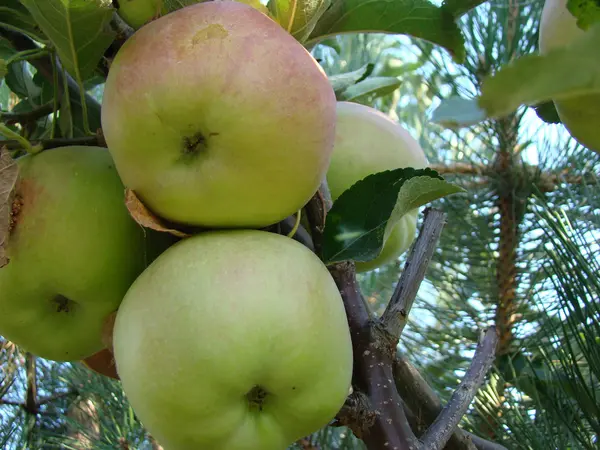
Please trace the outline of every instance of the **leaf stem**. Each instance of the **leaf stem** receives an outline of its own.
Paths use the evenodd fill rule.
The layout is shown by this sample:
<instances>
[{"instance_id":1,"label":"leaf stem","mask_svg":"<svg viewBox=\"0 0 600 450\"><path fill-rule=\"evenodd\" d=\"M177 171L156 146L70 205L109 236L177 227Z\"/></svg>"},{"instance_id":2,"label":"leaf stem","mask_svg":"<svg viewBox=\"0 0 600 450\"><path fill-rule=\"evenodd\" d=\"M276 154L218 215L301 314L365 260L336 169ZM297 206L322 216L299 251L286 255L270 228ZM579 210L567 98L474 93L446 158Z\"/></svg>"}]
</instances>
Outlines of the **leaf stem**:
<instances>
[{"instance_id":1,"label":"leaf stem","mask_svg":"<svg viewBox=\"0 0 600 450\"><path fill-rule=\"evenodd\" d=\"M301 219L302 210L301 209L297 211L296 218L294 225L292 229L287 235L288 237L293 238L296 233L299 227Z\"/></svg>"},{"instance_id":2,"label":"leaf stem","mask_svg":"<svg viewBox=\"0 0 600 450\"><path fill-rule=\"evenodd\" d=\"M4 124L0 123L0 135L1 135L8 139L11 139L18 142L22 148L26 150L29 153L35 153L34 149L30 142L19 134L13 131Z\"/></svg>"}]
</instances>

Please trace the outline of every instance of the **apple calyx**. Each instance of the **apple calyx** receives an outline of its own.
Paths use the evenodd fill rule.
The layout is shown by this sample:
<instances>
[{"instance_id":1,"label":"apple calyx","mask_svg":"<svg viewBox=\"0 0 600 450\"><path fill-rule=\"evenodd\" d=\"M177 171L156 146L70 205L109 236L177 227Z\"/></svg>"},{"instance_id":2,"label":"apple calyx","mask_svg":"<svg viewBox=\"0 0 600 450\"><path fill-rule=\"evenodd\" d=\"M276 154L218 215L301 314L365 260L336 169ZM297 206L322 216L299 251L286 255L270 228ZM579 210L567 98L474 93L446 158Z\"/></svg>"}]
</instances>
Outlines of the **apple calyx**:
<instances>
[{"instance_id":1,"label":"apple calyx","mask_svg":"<svg viewBox=\"0 0 600 450\"><path fill-rule=\"evenodd\" d=\"M183 142L182 157L186 162L195 159L205 152L207 148L207 140L204 135L200 131L190 137L187 136L183 138Z\"/></svg>"},{"instance_id":2,"label":"apple calyx","mask_svg":"<svg viewBox=\"0 0 600 450\"><path fill-rule=\"evenodd\" d=\"M246 395L251 410L256 410L260 412L263 408L263 406L269 394L263 387L259 385L255 385Z\"/></svg>"},{"instance_id":3,"label":"apple calyx","mask_svg":"<svg viewBox=\"0 0 600 450\"><path fill-rule=\"evenodd\" d=\"M77 303L60 294L54 295L53 301L56 305L56 312L61 313L61 312L68 313L72 311Z\"/></svg>"}]
</instances>

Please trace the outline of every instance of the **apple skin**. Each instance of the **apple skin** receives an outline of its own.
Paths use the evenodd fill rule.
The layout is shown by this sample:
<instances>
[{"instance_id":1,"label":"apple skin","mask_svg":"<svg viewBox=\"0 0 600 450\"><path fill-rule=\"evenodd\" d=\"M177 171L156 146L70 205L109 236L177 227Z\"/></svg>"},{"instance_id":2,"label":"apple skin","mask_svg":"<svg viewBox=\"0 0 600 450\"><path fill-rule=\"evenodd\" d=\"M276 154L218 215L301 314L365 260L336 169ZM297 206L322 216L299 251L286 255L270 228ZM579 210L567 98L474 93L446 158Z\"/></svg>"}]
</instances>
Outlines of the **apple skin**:
<instances>
[{"instance_id":1,"label":"apple skin","mask_svg":"<svg viewBox=\"0 0 600 450\"><path fill-rule=\"evenodd\" d=\"M75 146L49 150L17 159L20 174L16 194L22 203L8 241L7 251L10 262L0 270L0 334L35 355L57 361L71 361L80 360L102 349L101 339L103 319L117 308L130 285L146 266L147 253L144 230L131 219L124 204L124 188L119 179L109 152L104 148ZM62 304L66 297L68 303Z\"/></svg>"},{"instance_id":2,"label":"apple skin","mask_svg":"<svg viewBox=\"0 0 600 450\"><path fill-rule=\"evenodd\" d=\"M335 95L321 67L303 47L274 21L248 5L231 1L194 4L168 14L144 26L121 48L112 64L105 87L102 109L102 123L105 138L122 179L155 214L173 222L215 228L261 228L276 223L300 209L316 191L329 165L335 134Z\"/></svg>"},{"instance_id":3,"label":"apple skin","mask_svg":"<svg viewBox=\"0 0 600 450\"><path fill-rule=\"evenodd\" d=\"M179 242L158 257L130 288L117 313L113 335L114 356L123 388L136 414L161 445L170 450L208 449L215 450L282 450L300 438L327 425L342 406L349 392L353 361L351 340L343 303L334 281L323 263L306 247L284 236L257 230L222 230L203 233ZM267 392L261 409L249 402L248 395L258 385Z\"/></svg>"},{"instance_id":4,"label":"apple skin","mask_svg":"<svg viewBox=\"0 0 600 450\"><path fill-rule=\"evenodd\" d=\"M554 100L555 107L561 120L573 138L589 149L600 153L600 133L597 127L600 122L600 94L587 95L566 99ZM560 48L570 45L576 39L584 35L584 31L577 26L575 17L567 10L567 0L546 0L542 12L539 35L539 46L541 54L546 54L553 49ZM595 57L590 54L590 58Z\"/></svg>"},{"instance_id":5,"label":"apple skin","mask_svg":"<svg viewBox=\"0 0 600 450\"><path fill-rule=\"evenodd\" d=\"M336 136L333 154L327 176L327 180L333 201L354 184L369 175L383 171L406 167L425 168L428 162L420 145L403 127L374 108L350 102L337 102L337 113ZM388 222L385 232L385 244L378 257L370 261L356 263L357 272L364 272L375 269L396 259L410 247L415 236L418 208L406 214L397 223Z\"/></svg>"},{"instance_id":6,"label":"apple skin","mask_svg":"<svg viewBox=\"0 0 600 450\"><path fill-rule=\"evenodd\" d=\"M164 0L119 0L118 15L130 26L135 29L138 29L154 18L167 12L164 6Z\"/></svg>"}]
</instances>

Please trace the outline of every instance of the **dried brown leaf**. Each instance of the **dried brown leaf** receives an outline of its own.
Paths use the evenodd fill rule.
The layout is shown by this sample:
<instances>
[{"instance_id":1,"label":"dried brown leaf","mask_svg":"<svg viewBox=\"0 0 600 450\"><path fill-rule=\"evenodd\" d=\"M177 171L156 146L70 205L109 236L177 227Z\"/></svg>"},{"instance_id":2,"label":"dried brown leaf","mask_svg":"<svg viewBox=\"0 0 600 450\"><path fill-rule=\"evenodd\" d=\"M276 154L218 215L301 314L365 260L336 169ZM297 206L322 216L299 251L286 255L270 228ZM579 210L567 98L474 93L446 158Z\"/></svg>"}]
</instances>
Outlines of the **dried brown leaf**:
<instances>
[{"instance_id":1,"label":"dried brown leaf","mask_svg":"<svg viewBox=\"0 0 600 450\"><path fill-rule=\"evenodd\" d=\"M112 351L106 348L86 358L82 361L85 366L98 373L114 379L119 379L116 367L116 363Z\"/></svg>"},{"instance_id":2,"label":"dried brown leaf","mask_svg":"<svg viewBox=\"0 0 600 450\"><path fill-rule=\"evenodd\" d=\"M132 218L141 226L152 229L156 231L169 233L177 237L184 238L189 237L189 235L178 230L166 227L161 219L154 215L141 201L132 190L126 188L125 195L125 204Z\"/></svg>"},{"instance_id":3,"label":"dried brown leaf","mask_svg":"<svg viewBox=\"0 0 600 450\"><path fill-rule=\"evenodd\" d=\"M18 165L11 157L6 147L0 148L0 268L8 264L9 260L6 253L6 249L11 229L11 215L16 183L18 178Z\"/></svg>"},{"instance_id":4,"label":"dried brown leaf","mask_svg":"<svg viewBox=\"0 0 600 450\"><path fill-rule=\"evenodd\" d=\"M104 320L102 331L102 335L101 339L104 346L112 352L113 348L113 335L114 325L116 320L117 312L115 311L108 315Z\"/></svg>"}]
</instances>

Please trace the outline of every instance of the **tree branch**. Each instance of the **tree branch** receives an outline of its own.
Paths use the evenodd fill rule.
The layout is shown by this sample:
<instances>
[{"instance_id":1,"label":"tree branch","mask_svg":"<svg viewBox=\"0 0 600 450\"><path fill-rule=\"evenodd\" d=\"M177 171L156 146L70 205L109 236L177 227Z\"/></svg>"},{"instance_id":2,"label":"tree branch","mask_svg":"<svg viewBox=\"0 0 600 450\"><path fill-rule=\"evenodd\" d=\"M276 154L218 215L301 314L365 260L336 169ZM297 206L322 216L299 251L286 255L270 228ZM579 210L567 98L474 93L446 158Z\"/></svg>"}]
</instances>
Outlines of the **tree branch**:
<instances>
[{"instance_id":1,"label":"tree branch","mask_svg":"<svg viewBox=\"0 0 600 450\"><path fill-rule=\"evenodd\" d=\"M407 405L418 419L419 423L418 428L424 430L433 423L443 409L442 404L438 396L419 372L404 356L398 354L394 363L394 377L396 386L400 395L407 403ZM479 450L508 450L499 444L488 441L473 434L457 428L448 442L446 448L456 450L466 450L476 448Z\"/></svg>"},{"instance_id":2,"label":"tree branch","mask_svg":"<svg viewBox=\"0 0 600 450\"><path fill-rule=\"evenodd\" d=\"M341 262L330 267L330 271L339 289L344 302L351 332L354 357L353 385L367 396L374 415L374 421L370 427L366 427L362 424L349 425L357 437L361 438L370 449L400 449L416 448L418 441L410 427L402 406L403 402L399 395L393 382L392 363L393 352L389 347L395 348L395 344L388 341L383 333L371 321L356 280L354 264L350 262Z\"/></svg>"},{"instance_id":3,"label":"tree branch","mask_svg":"<svg viewBox=\"0 0 600 450\"><path fill-rule=\"evenodd\" d=\"M25 361L26 373L26 381L27 385L26 390L24 408L30 414L35 414L38 412L37 395L36 365L36 357L30 353L26 353Z\"/></svg>"},{"instance_id":4,"label":"tree branch","mask_svg":"<svg viewBox=\"0 0 600 450\"><path fill-rule=\"evenodd\" d=\"M106 143L102 135L99 133L93 136L89 136L73 138L60 138L37 140L30 141L31 145L39 151L66 146L92 146L107 147ZM13 140L2 140L0 144L10 150L16 150L24 148L19 141Z\"/></svg>"},{"instance_id":5,"label":"tree branch","mask_svg":"<svg viewBox=\"0 0 600 450\"><path fill-rule=\"evenodd\" d=\"M445 214L440 211L428 208L425 212L424 222L417 239L412 248L399 281L382 317L381 322L383 326L395 339L399 339L407 321L408 315L435 250L445 223Z\"/></svg>"},{"instance_id":6,"label":"tree branch","mask_svg":"<svg viewBox=\"0 0 600 450\"><path fill-rule=\"evenodd\" d=\"M424 449L438 449L443 447L450 437L462 418L465 414L475 395L483 383L486 375L493 363L498 343L498 335L495 327L490 327L486 332L482 334L476 350L474 358L466 374L446 406L434 422L428 429L422 438Z\"/></svg>"},{"instance_id":7,"label":"tree branch","mask_svg":"<svg viewBox=\"0 0 600 450\"><path fill-rule=\"evenodd\" d=\"M12 125L18 123L27 123L34 122L39 119L44 117L54 112L54 102L52 101L26 112L19 113L11 112L0 112L0 122L3 122L8 125Z\"/></svg>"}]
</instances>

